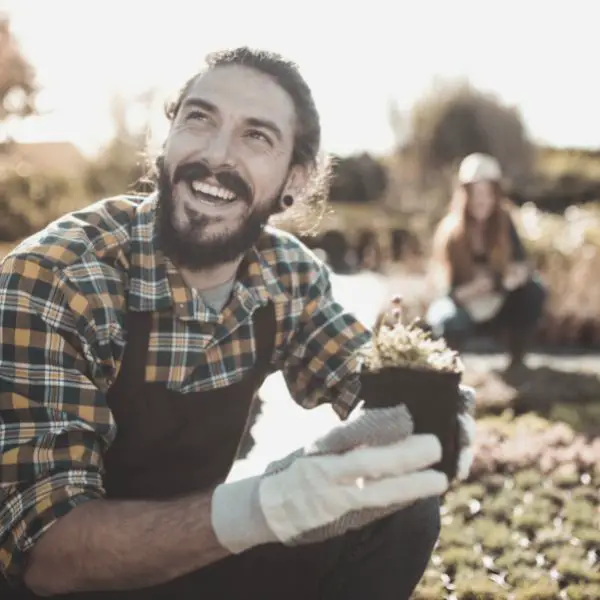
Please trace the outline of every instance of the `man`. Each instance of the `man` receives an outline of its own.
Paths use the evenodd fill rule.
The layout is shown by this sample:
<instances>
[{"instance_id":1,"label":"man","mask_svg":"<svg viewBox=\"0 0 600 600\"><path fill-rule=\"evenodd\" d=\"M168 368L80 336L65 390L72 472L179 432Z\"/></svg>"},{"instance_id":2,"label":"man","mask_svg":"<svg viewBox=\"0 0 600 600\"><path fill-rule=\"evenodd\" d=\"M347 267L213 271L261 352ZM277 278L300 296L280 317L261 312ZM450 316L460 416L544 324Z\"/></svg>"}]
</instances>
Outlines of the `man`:
<instances>
[{"instance_id":1,"label":"man","mask_svg":"<svg viewBox=\"0 0 600 600\"><path fill-rule=\"evenodd\" d=\"M369 332L332 299L327 268L293 237L265 225L272 214L304 208L323 195L326 179L317 162L321 129L311 93L295 66L278 56L242 48L208 56L206 69L189 80L166 113L172 124L157 165L157 193L146 198L114 197L62 218L14 249L0 268L0 361L1 455L0 563L15 597L72 595L68 598L366 598L407 598L419 581L440 530L438 498L448 487L446 476L430 468L440 457L440 445L433 436L413 435L405 407L363 413L341 425L310 448L271 467L266 475L224 483L235 456L254 395L268 373L282 369L293 397L307 408L329 401L344 420L360 400L354 351L369 338Z\"/></svg>"}]
</instances>

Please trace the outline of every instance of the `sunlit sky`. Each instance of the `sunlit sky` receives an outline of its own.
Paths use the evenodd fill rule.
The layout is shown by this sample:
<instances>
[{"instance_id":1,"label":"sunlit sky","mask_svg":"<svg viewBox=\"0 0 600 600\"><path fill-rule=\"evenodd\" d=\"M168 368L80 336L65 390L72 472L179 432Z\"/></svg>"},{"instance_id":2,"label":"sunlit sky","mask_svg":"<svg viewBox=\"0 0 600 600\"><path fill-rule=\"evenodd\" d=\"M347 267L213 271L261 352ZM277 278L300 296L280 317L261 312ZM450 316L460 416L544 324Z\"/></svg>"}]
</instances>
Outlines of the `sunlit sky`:
<instances>
[{"instance_id":1,"label":"sunlit sky","mask_svg":"<svg viewBox=\"0 0 600 600\"><path fill-rule=\"evenodd\" d=\"M538 0L412 0L372 0L353 3L339 0L254 1L167 0L0 0L0 7L8 12L24 53L35 66L44 91L39 104L46 114L12 130L21 141L70 139L88 153L98 148L112 134L108 106L114 92L129 96L155 86L168 93L194 72L208 51L243 44L275 50L296 61L313 90L322 119L325 149L343 155L362 149L384 153L394 142L387 113L390 99L405 111L429 88L435 78L465 77L481 89L497 93L504 101L519 106L532 138L557 145L600 146L599 30L600 0L576 0L545 2Z\"/></svg>"}]
</instances>

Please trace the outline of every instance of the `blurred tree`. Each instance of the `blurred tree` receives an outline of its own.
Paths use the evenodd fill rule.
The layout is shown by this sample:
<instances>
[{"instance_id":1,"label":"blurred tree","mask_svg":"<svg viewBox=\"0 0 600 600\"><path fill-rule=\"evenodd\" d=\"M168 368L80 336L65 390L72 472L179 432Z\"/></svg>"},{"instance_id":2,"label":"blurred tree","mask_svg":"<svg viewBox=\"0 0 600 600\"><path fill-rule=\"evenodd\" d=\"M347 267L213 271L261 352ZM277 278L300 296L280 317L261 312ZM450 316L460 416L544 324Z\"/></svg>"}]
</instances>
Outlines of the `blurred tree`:
<instances>
[{"instance_id":1,"label":"blurred tree","mask_svg":"<svg viewBox=\"0 0 600 600\"><path fill-rule=\"evenodd\" d=\"M467 82L438 82L413 108L410 119L411 138L410 149L416 159L425 180L431 175L449 169L454 169L462 158L471 152L485 152L494 155L500 162L507 177L514 181L522 180L531 173L533 161L533 149L520 115L516 108L506 105L494 96L476 89Z\"/></svg>"},{"instance_id":2,"label":"blurred tree","mask_svg":"<svg viewBox=\"0 0 600 600\"><path fill-rule=\"evenodd\" d=\"M153 101L154 92L150 90L129 101L120 96L114 96L112 103L112 116L115 132L114 136L107 146L102 150L96 160L91 163L85 177L85 186L88 192L95 198L130 192L143 192L148 191L148 186L141 181L147 173L147 163L145 153L150 116L150 107ZM136 127L132 125L130 117L133 111L137 111L137 116L142 118Z\"/></svg>"},{"instance_id":3,"label":"blurred tree","mask_svg":"<svg viewBox=\"0 0 600 600\"><path fill-rule=\"evenodd\" d=\"M35 113L35 97L38 90L35 80L35 70L23 55L12 33L8 17L0 15L0 124L11 117L24 117Z\"/></svg>"},{"instance_id":4,"label":"blurred tree","mask_svg":"<svg viewBox=\"0 0 600 600\"><path fill-rule=\"evenodd\" d=\"M332 202L354 202L361 203L374 201L379 199L386 189L388 181L385 167L368 153L336 159L330 191L330 198Z\"/></svg>"},{"instance_id":5,"label":"blurred tree","mask_svg":"<svg viewBox=\"0 0 600 600\"><path fill-rule=\"evenodd\" d=\"M410 141L411 136L410 129L410 121L408 116L405 112L401 111L396 101L391 98L388 102L388 120L394 137L396 150L400 151L407 146Z\"/></svg>"}]
</instances>

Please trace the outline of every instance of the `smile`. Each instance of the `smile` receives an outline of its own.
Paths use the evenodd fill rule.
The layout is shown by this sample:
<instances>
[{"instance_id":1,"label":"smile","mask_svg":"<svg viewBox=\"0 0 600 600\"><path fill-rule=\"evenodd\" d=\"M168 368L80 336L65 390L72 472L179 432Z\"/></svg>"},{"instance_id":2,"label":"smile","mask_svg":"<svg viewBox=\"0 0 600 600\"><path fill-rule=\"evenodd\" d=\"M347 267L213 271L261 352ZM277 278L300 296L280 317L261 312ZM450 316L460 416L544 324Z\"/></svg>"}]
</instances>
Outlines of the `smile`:
<instances>
[{"instance_id":1,"label":"smile","mask_svg":"<svg viewBox=\"0 0 600 600\"><path fill-rule=\"evenodd\" d=\"M237 198L236 194L221 186L218 186L197 180L191 180L190 186L194 195L199 196L203 200L218 204L227 203L231 202Z\"/></svg>"}]
</instances>

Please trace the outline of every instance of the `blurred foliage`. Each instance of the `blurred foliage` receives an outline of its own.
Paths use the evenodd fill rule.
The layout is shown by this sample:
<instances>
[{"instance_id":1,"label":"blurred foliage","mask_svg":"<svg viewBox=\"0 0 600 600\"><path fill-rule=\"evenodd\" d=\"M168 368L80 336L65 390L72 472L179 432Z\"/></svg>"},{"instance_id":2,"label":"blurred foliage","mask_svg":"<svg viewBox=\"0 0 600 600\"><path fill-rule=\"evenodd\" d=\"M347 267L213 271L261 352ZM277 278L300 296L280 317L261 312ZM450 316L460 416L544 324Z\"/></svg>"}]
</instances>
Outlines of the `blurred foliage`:
<instances>
[{"instance_id":1,"label":"blurred foliage","mask_svg":"<svg viewBox=\"0 0 600 600\"><path fill-rule=\"evenodd\" d=\"M388 183L388 174L383 164L368 153L363 153L358 155L346 157L335 157L330 190L330 198L331 202L365 203L379 200L385 191Z\"/></svg>"},{"instance_id":2,"label":"blurred foliage","mask_svg":"<svg viewBox=\"0 0 600 600\"><path fill-rule=\"evenodd\" d=\"M443 499L441 535L430 564L414 595L416 599L514 599L600 598L600 474L600 438L587 440L563 424L553 424L533 415L517 417L508 412L499 417L480 419L476 436L475 461L468 483L452 487Z\"/></svg>"},{"instance_id":3,"label":"blurred foliage","mask_svg":"<svg viewBox=\"0 0 600 600\"><path fill-rule=\"evenodd\" d=\"M81 204L82 190L80 183L58 176L34 173L24 163L17 171L0 173L0 227L0 241L9 242L15 242L46 226L50 222L65 213L76 208Z\"/></svg>"},{"instance_id":4,"label":"blurred foliage","mask_svg":"<svg viewBox=\"0 0 600 600\"><path fill-rule=\"evenodd\" d=\"M542 211L531 204L525 204L516 214L516 221L525 243L534 261L551 291L549 300L548 311L557 315L577 314L582 321L589 318L600 320L600 282L596 274L600 271L600 205L591 205L584 207L570 206L563 215L550 214ZM597 340L600 341L600 329Z\"/></svg>"},{"instance_id":5,"label":"blurred foliage","mask_svg":"<svg viewBox=\"0 0 600 600\"><path fill-rule=\"evenodd\" d=\"M534 170L530 178L519 185L511 185L510 190L513 200L520 205L531 202L544 211L561 214L570 206L588 204L600 200L600 151L565 148L555 148L540 146L535 148L534 161Z\"/></svg>"},{"instance_id":6,"label":"blurred foliage","mask_svg":"<svg viewBox=\"0 0 600 600\"><path fill-rule=\"evenodd\" d=\"M147 131L149 127L147 123L137 128L132 128L127 117L133 105L117 95L112 101L112 117L115 134L113 138L109 143L90 164L84 176L84 185L87 192L90 196L96 199L129 192L142 192L149 191L150 187L143 181L148 172L148 163L145 153L147 142ZM151 103L151 93L149 92L138 98L148 110Z\"/></svg>"},{"instance_id":7,"label":"blurred foliage","mask_svg":"<svg viewBox=\"0 0 600 600\"><path fill-rule=\"evenodd\" d=\"M532 147L520 115L516 108L507 106L494 96L483 92L464 82L443 81L438 83L413 106L410 116L410 132L405 149L414 155L421 179L447 168L455 169L462 158L471 152L484 152L495 156L499 161L507 178L513 181L521 181L530 175L533 156Z\"/></svg>"},{"instance_id":8,"label":"blurred foliage","mask_svg":"<svg viewBox=\"0 0 600 600\"><path fill-rule=\"evenodd\" d=\"M143 181L148 171L145 155L147 123L143 123L137 127L132 126L128 117L133 104L115 96L112 107L112 115L115 131L114 137L94 158L84 162L85 166L79 177L68 176L57 172L43 172L36 170L35 165L18 155L18 145L10 144L5 147L7 155L14 152L18 160L7 161L5 165L0 165L0 214L4 217L0 221L0 242L14 242L37 231L67 212L84 206L96 200L121 193L150 191L151 186ZM147 108L151 102L150 93L145 93L136 99L138 107Z\"/></svg>"},{"instance_id":9,"label":"blurred foliage","mask_svg":"<svg viewBox=\"0 0 600 600\"><path fill-rule=\"evenodd\" d=\"M34 102L37 89L34 68L23 55L12 33L8 18L0 15L0 123L12 116L23 117L34 113L35 109Z\"/></svg>"}]
</instances>

